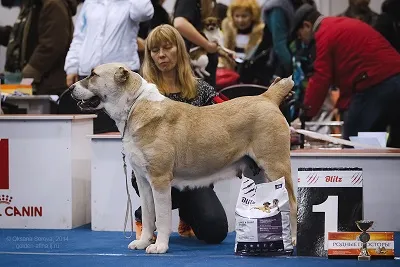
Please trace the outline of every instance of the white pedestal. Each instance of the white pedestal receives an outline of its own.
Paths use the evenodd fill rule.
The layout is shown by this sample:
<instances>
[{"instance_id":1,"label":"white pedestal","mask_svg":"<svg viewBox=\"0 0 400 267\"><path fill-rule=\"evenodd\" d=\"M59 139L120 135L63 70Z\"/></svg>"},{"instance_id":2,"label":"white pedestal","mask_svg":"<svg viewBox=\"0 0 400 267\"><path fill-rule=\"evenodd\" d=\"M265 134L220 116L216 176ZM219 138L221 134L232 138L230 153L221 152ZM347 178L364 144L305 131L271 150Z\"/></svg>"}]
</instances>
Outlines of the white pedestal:
<instances>
[{"instance_id":1,"label":"white pedestal","mask_svg":"<svg viewBox=\"0 0 400 267\"><path fill-rule=\"evenodd\" d=\"M9 160L8 176L0 170L0 178L3 182L3 189L0 189L0 202L3 195L7 199L6 203L0 203L0 228L54 229L70 229L90 222L90 140L86 137L93 133L93 119L96 115L47 115L43 116L21 115L0 116L0 139L4 142L8 142L8 151L3 148L0 154L1 160ZM9 188L4 188L4 179L9 181Z\"/></svg>"},{"instance_id":2,"label":"white pedestal","mask_svg":"<svg viewBox=\"0 0 400 267\"><path fill-rule=\"evenodd\" d=\"M364 191L365 219L375 220L374 231L400 231L400 225L395 218L400 218L400 210L396 208L400 200L400 194L396 191L399 187L400 159L400 149L395 153L385 150L379 150L325 151L320 150L316 151L292 151L291 155L292 165L292 175L296 193L297 191L297 169L301 167L363 167L364 181ZM122 146L119 133L114 134L91 135L92 141L92 230L101 231L123 231L127 197L121 152ZM215 190L227 214L230 232L235 230L235 208L241 180L236 178L216 183ZM130 179L131 169L128 162L128 188L130 192L133 206L133 212L139 207L140 201L132 187ZM178 211L173 210L173 231L177 232L178 220Z\"/></svg>"}]
</instances>

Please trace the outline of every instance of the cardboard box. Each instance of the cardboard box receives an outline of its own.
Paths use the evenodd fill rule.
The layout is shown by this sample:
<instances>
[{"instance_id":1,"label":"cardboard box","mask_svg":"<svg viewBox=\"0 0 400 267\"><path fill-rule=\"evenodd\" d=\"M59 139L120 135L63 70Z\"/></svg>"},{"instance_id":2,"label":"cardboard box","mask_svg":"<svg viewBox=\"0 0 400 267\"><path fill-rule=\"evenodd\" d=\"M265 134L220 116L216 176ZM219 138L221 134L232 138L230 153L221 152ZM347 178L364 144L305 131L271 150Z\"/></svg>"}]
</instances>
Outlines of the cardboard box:
<instances>
[{"instance_id":1,"label":"cardboard box","mask_svg":"<svg viewBox=\"0 0 400 267\"><path fill-rule=\"evenodd\" d=\"M358 257L362 243L359 239L360 232L328 232L328 257ZM394 258L394 232L368 232L370 235L370 240L367 244L367 248L372 258Z\"/></svg>"},{"instance_id":2,"label":"cardboard box","mask_svg":"<svg viewBox=\"0 0 400 267\"><path fill-rule=\"evenodd\" d=\"M18 91L25 94L32 95L32 87L31 85L17 84L1 84L0 87L0 91L4 94L12 94L16 91Z\"/></svg>"}]
</instances>

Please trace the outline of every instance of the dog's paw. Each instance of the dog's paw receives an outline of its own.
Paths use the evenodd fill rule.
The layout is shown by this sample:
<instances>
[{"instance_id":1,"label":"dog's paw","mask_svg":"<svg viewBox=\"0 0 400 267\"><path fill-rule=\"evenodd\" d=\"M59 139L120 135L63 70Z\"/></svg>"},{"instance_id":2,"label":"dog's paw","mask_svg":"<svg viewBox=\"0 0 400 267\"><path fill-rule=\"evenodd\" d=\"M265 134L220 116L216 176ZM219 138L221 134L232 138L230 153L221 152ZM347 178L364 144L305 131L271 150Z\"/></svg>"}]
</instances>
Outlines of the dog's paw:
<instances>
[{"instance_id":1,"label":"dog's paw","mask_svg":"<svg viewBox=\"0 0 400 267\"><path fill-rule=\"evenodd\" d=\"M146 249L151 243L150 241L142 240L135 240L131 242L128 246L129 249L135 250L139 249L138 250Z\"/></svg>"},{"instance_id":2,"label":"dog's paw","mask_svg":"<svg viewBox=\"0 0 400 267\"><path fill-rule=\"evenodd\" d=\"M146 253L153 254L162 254L167 252L168 248L168 244L159 243L155 243L148 246L146 250Z\"/></svg>"}]
</instances>

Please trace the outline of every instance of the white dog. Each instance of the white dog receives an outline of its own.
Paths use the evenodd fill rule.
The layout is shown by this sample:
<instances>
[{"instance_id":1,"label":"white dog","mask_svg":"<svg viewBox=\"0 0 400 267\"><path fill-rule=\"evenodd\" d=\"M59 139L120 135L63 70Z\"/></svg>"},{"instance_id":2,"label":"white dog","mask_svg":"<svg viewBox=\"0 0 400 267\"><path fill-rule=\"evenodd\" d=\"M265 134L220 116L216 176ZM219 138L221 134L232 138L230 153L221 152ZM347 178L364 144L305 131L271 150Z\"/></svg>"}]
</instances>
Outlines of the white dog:
<instances>
[{"instance_id":1,"label":"white dog","mask_svg":"<svg viewBox=\"0 0 400 267\"><path fill-rule=\"evenodd\" d=\"M143 230L140 240L133 241L127 246L131 249L145 249L149 253L165 253L168 249L169 238L171 231L171 185L178 188L207 186L220 180L234 177L247 166L246 158L251 157L263 171L268 180L275 180L285 176L291 206L292 232L295 236L296 216L296 203L291 176L290 153L290 130L286 120L279 109L279 105L294 85L292 79L284 79L271 86L267 92L259 96L237 98L220 104L203 107L198 107L171 100L160 94L155 85L147 82L141 77L120 64L106 64L95 68L91 75L71 86L73 97L79 100L79 106L86 110L105 110L115 122L122 135L123 147L137 178L141 201ZM154 230L158 230L156 242L151 244Z\"/></svg>"}]
</instances>

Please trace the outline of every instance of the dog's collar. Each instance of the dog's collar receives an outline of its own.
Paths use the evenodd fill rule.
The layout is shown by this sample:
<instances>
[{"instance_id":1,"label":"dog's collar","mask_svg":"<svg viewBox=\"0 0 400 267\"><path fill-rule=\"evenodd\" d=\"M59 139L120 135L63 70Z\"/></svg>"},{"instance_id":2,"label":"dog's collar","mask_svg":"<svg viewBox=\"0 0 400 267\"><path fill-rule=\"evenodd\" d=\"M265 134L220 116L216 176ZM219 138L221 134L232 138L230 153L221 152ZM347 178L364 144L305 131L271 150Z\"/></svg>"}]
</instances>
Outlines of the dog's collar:
<instances>
[{"instance_id":1,"label":"dog's collar","mask_svg":"<svg viewBox=\"0 0 400 267\"><path fill-rule=\"evenodd\" d=\"M138 95L133 101L129 109L129 112L125 121L123 130L122 135L122 140L124 139L126 128L128 124L128 121L134 109L135 108L133 108L137 100L141 94L139 93Z\"/></svg>"}]
</instances>

